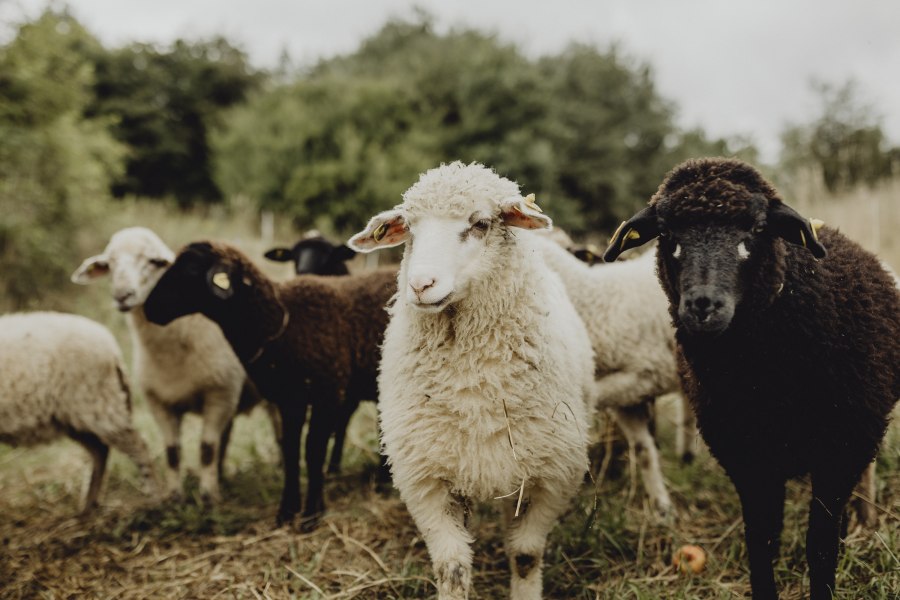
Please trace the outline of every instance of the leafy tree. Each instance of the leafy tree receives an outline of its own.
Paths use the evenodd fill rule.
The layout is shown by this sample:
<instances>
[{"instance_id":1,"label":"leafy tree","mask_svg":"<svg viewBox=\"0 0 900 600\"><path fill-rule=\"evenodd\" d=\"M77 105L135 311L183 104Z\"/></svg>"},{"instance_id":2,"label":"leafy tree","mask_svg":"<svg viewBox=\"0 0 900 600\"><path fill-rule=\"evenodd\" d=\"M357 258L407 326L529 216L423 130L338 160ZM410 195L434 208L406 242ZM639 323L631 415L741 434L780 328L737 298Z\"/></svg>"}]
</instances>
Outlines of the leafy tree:
<instances>
[{"instance_id":1,"label":"leafy tree","mask_svg":"<svg viewBox=\"0 0 900 600\"><path fill-rule=\"evenodd\" d=\"M666 142L682 140L673 123L673 107L657 94L649 67L627 59L614 47L606 51L578 44L561 54L534 61L490 34L467 29L436 34L430 17L421 14L417 21L391 21L353 53L321 62L289 85L277 85L254 96L248 104L234 110L214 142L217 181L226 194L246 194L268 207L289 211L300 226L334 224L340 231L362 226L370 212L393 205L422 170L453 160L484 162L536 194L557 223L575 232L610 228L653 192L679 150ZM694 149L716 150L727 143L695 136L689 140Z\"/></svg>"},{"instance_id":2,"label":"leafy tree","mask_svg":"<svg viewBox=\"0 0 900 600\"><path fill-rule=\"evenodd\" d=\"M872 108L861 102L857 86L852 80L839 86L818 82L812 85L821 102L820 115L808 124L792 125L783 130L781 137L783 149L781 159L782 166L789 172L811 167L820 172L826 187L832 191L853 186L860 183L873 184L879 179L891 176L900 167L893 157L900 149L890 148L881 126L881 118Z\"/></svg>"},{"instance_id":3,"label":"leafy tree","mask_svg":"<svg viewBox=\"0 0 900 600\"><path fill-rule=\"evenodd\" d=\"M93 73L90 55L100 47L97 41L66 13L48 10L33 22L21 25L14 40L0 48L0 273L0 302L7 308L20 308L35 305L46 288L63 285L72 267L70 255L77 227L96 214L106 196L108 183L120 170L122 150L109 134L104 119L84 119L83 112L92 95Z\"/></svg>"},{"instance_id":4,"label":"leafy tree","mask_svg":"<svg viewBox=\"0 0 900 600\"><path fill-rule=\"evenodd\" d=\"M99 52L96 57L97 65L96 98L89 108L89 114L115 118L114 135L130 148L125 174L112 185L115 196L133 194L153 197L174 196L182 206L197 202L213 202L221 199L221 192L212 179L208 131L221 123L222 110L244 101L248 93L260 83L262 76L251 70L243 53L220 37L206 42L176 41L170 49L162 50L147 44L136 44L111 52Z\"/></svg>"}]
</instances>

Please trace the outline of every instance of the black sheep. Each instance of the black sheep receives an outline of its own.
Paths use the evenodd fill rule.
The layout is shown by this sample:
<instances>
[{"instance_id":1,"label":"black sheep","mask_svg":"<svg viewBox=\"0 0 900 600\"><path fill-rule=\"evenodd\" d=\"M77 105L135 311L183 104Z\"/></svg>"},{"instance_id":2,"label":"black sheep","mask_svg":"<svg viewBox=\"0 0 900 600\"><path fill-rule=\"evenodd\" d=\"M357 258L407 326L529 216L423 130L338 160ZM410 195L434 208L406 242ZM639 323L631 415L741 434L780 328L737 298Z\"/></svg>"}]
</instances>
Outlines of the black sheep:
<instances>
[{"instance_id":1,"label":"black sheep","mask_svg":"<svg viewBox=\"0 0 900 600\"><path fill-rule=\"evenodd\" d=\"M751 585L754 599L777 598L773 567L783 526L785 480L809 472L812 489L806 547L812 600L833 597L842 515L854 486L876 453L900 390L900 299L893 279L874 256L836 231L804 218L784 203L774 188L751 166L731 158L690 160L669 173L646 208L623 224L613 238L603 259L614 260L622 251L659 237L658 266L660 280L668 296L678 344L680 377L697 415L703 438L732 481L741 500L750 564Z\"/></svg>"},{"instance_id":2,"label":"black sheep","mask_svg":"<svg viewBox=\"0 0 900 600\"><path fill-rule=\"evenodd\" d=\"M295 274L340 275L350 274L345 262L355 257L356 252L342 244L335 245L321 235L313 234L298 241L292 248L280 247L271 248L264 255L267 259L278 262L294 262Z\"/></svg>"},{"instance_id":3,"label":"black sheep","mask_svg":"<svg viewBox=\"0 0 900 600\"><path fill-rule=\"evenodd\" d=\"M279 523L289 522L300 509L299 482L299 442L308 406L313 406L306 444L306 460L309 485L303 516L303 530L313 529L324 510L323 467L328 440L342 414L362 400L377 398L377 373L382 338L389 317L384 307L396 290L396 270L392 268L341 277L306 275L281 283L271 281L242 253L226 244L203 242L189 245L181 251L145 301L144 310L149 321L164 325L179 317L199 312L219 325L251 379L263 395L278 406L282 419L282 454L284 462L285 483L278 515Z\"/></svg>"}]
</instances>

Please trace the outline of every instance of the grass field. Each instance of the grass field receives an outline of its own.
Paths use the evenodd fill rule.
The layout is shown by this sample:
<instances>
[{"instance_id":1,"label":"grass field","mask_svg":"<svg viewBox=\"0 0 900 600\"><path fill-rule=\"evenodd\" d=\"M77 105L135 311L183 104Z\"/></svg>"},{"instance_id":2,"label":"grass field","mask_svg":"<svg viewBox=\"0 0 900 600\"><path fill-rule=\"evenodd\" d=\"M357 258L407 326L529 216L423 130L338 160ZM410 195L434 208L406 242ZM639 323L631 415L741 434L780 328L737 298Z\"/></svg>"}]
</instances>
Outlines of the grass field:
<instances>
[{"instance_id":1,"label":"grass field","mask_svg":"<svg viewBox=\"0 0 900 600\"><path fill-rule=\"evenodd\" d=\"M395 491L379 492L372 482L376 460L375 409L368 403L353 417L342 475L327 481L328 514L315 533L273 527L282 481L267 416L260 410L236 420L221 503L209 509L196 499L196 479L187 477L185 503L162 502L139 492L134 466L115 451L99 511L84 519L77 515L89 467L85 452L68 440L30 450L0 446L0 598L419 598L434 595L428 552ZM685 466L676 461L673 450L675 403L667 397L658 405L658 429L666 476L679 512L673 523L656 523L622 456L614 458L605 476L582 487L571 509L551 535L545 558L545 598L624 599L680 598L722 599L747 597L749 586L739 502L722 470L700 446L696 462ZM845 541L838 574L839 599L900 599L900 421L894 421L879 457L879 527L873 531L852 527ZM168 209L135 202L118 206L98 231L83 235L72 269L86 256L101 251L112 231L129 224L143 224L159 231L174 248L192 239L211 237L230 240L258 257L266 245L247 209L172 216ZM900 223L900 183L841 199L795 193L797 207L832 224L881 253L891 265L900 266L900 241L893 232ZM810 484L802 479L789 485L781 557L776 567L783 600L807 596L804 538ZM472 524L477 541L473 600L507 597L508 573L496 505L480 505ZM131 349L122 317L109 305L107 284L63 291L74 310L110 325L127 355ZM700 544L708 554L707 569L695 577L678 574L671 564L672 552L683 544ZM141 397L136 398L135 418L161 469L163 461L162 441ZM189 468L198 465L199 418L185 420L184 462ZM265 267L273 276L287 276L284 265ZM276 237L288 242L291 232L276 227Z\"/></svg>"}]
</instances>

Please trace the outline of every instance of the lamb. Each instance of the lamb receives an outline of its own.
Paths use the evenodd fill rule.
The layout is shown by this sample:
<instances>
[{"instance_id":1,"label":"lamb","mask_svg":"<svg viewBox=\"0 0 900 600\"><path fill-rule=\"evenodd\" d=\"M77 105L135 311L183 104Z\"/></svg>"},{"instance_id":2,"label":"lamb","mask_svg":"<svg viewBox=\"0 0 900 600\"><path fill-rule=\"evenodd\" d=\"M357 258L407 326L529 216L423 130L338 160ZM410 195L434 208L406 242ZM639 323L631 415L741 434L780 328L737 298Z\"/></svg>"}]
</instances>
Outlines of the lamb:
<instances>
[{"instance_id":1,"label":"lamb","mask_svg":"<svg viewBox=\"0 0 900 600\"><path fill-rule=\"evenodd\" d=\"M466 530L466 518L472 501L501 501L507 526L506 545L511 567L511 599L540 599L542 559L547 534L579 488L587 466L588 413L584 394L592 379L592 349L584 328L558 276L544 264L532 235L521 229L551 228L551 219L520 194L519 186L482 165L456 162L426 172L404 193L401 205L372 217L366 228L347 243L353 249L364 252L406 243L398 280L398 289L385 337L379 379L379 414L383 449L391 466L393 480L429 549L441 600L467 598L471 580L473 536Z\"/></svg>"},{"instance_id":2,"label":"lamb","mask_svg":"<svg viewBox=\"0 0 900 600\"><path fill-rule=\"evenodd\" d=\"M243 253L226 244L200 241L184 247L144 303L145 314L152 323L165 324L191 313L200 313L218 324L249 376L266 398L278 405L283 426L281 443L285 482L278 515L278 524L289 523L300 510L299 465L300 435L309 405L312 409L306 444L308 491L301 526L304 531L313 530L325 509L323 464L328 441L340 416L358 405L360 400L377 398L376 378L381 342L388 318L384 306L396 290L396 270L389 268L340 277L303 275L286 282L275 282L266 277Z\"/></svg>"},{"instance_id":3,"label":"lamb","mask_svg":"<svg viewBox=\"0 0 900 600\"><path fill-rule=\"evenodd\" d=\"M106 275L110 275L113 297L120 312L126 313L132 341L135 378L163 435L168 465L166 481L169 495L180 494L180 431L183 414L190 412L202 414L200 489L206 499L215 500L220 497L219 481L234 416L239 411L248 410L260 401L259 395L247 379L240 362L228 346L217 326L201 316L182 320L170 327L160 327L148 321L142 306L150 291L174 258L174 254L153 231L142 227L130 227L113 234L103 253L86 259L72 275L72 282L86 284Z\"/></svg>"},{"instance_id":4,"label":"lamb","mask_svg":"<svg viewBox=\"0 0 900 600\"><path fill-rule=\"evenodd\" d=\"M0 442L15 445L32 445L51 441L66 436L81 444L90 454L93 467L84 503L85 513L95 508L105 472L110 446L122 451L137 465L146 488L154 486L152 467L145 443L132 426L131 398L119 348L112 334L101 324L81 316L51 312L10 314L0 317L0 420Z\"/></svg>"},{"instance_id":5,"label":"lamb","mask_svg":"<svg viewBox=\"0 0 900 600\"><path fill-rule=\"evenodd\" d=\"M742 505L753 595L757 600L777 597L773 568L783 524L784 486L788 478L809 472L812 486L806 549L812 600L833 597L842 514L853 487L876 454L900 390L900 298L893 279L874 256L835 230L800 216L754 168L736 159L692 159L670 171L647 207L622 225L603 257L612 261L624 250L659 237L658 268L676 329L680 377L697 416L703 438L734 484Z\"/></svg>"},{"instance_id":6,"label":"lamb","mask_svg":"<svg viewBox=\"0 0 900 600\"><path fill-rule=\"evenodd\" d=\"M676 369L674 332L668 313L668 301L659 284L655 271L655 252L649 252L634 260L592 268L579 260L553 241L538 236L543 259L563 280L569 297L584 322L593 346L595 380L590 396L594 406L611 410L637 457L644 486L658 515L664 518L672 513L672 503L662 475L659 456L654 437L650 434L651 406L657 396L681 390Z\"/></svg>"},{"instance_id":7,"label":"lamb","mask_svg":"<svg viewBox=\"0 0 900 600\"><path fill-rule=\"evenodd\" d=\"M344 244L335 245L316 231L311 231L291 248L281 247L273 247L264 254L265 258L277 262L294 262L295 274L344 275L349 273L346 262L354 257L356 253Z\"/></svg>"}]
</instances>

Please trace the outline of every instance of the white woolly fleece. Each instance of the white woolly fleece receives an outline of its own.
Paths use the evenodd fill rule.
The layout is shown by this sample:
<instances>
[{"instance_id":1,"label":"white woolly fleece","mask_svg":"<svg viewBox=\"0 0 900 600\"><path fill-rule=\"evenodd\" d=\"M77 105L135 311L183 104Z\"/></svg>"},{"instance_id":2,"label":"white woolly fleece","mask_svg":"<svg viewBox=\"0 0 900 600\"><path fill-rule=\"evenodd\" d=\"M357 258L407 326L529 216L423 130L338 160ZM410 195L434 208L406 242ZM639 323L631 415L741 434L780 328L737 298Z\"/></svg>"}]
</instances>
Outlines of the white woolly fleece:
<instances>
[{"instance_id":1,"label":"white woolly fleece","mask_svg":"<svg viewBox=\"0 0 900 600\"><path fill-rule=\"evenodd\" d=\"M15 313L0 318L0 441L17 445L30 445L49 441L67 435L67 429L93 433L108 445L113 445L126 433L132 432L131 411L120 351L112 334L100 324L80 316L50 312Z\"/></svg>"},{"instance_id":2,"label":"white woolly fleece","mask_svg":"<svg viewBox=\"0 0 900 600\"><path fill-rule=\"evenodd\" d=\"M588 266L545 236L535 234L543 259L562 279L572 302L587 327L595 355L595 370L600 376L621 371L640 375L638 388L604 389L598 399L602 407L633 405L643 397L660 395L680 390L676 367L674 330L668 310L669 304L656 276L656 251L649 251L634 260L616 262L596 267Z\"/></svg>"},{"instance_id":3,"label":"white woolly fleece","mask_svg":"<svg viewBox=\"0 0 900 600\"><path fill-rule=\"evenodd\" d=\"M590 342L559 278L546 267L533 247L533 236L521 230L510 229L511 243L492 249L492 272L474 284L469 295L452 310L430 315L410 308L401 296L390 310L392 317L385 335L379 385L383 444L392 464L395 483L404 496L414 494L415 481L422 477L436 477L451 482L454 493L479 501L513 492L523 479L569 486L570 496L577 490L586 467L587 415L583 392L590 383L592 370ZM403 210L411 219L416 215L463 217L476 210L496 213L496 201L519 194L518 185L479 165L456 163L426 172L404 195ZM398 277L398 290L406 289L407 263L405 255ZM508 440L507 423L511 430L517 460Z\"/></svg>"}]
</instances>

